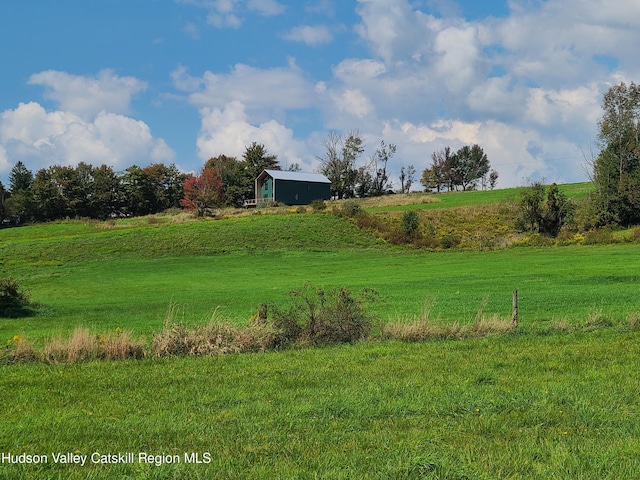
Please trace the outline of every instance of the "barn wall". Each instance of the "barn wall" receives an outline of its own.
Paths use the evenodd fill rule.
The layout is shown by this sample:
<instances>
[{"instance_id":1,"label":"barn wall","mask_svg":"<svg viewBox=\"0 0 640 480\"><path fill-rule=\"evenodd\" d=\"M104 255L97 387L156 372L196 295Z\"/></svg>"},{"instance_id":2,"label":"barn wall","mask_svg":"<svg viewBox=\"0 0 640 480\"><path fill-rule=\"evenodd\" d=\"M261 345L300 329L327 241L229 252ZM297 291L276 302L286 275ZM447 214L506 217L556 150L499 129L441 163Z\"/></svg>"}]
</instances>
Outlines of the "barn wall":
<instances>
[{"instance_id":1,"label":"barn wall","mask_svg":"<svg viewBox=\"0 0 640 480\"><path fill-rule=\"evenodd\" d=\"M285 180L276 180L276 185L275 189L276 201L288 205L307 205L314 201L319 199L324 200L330 199L330 184L324 183L305 182Z\"/></svg>"}]
</instances>

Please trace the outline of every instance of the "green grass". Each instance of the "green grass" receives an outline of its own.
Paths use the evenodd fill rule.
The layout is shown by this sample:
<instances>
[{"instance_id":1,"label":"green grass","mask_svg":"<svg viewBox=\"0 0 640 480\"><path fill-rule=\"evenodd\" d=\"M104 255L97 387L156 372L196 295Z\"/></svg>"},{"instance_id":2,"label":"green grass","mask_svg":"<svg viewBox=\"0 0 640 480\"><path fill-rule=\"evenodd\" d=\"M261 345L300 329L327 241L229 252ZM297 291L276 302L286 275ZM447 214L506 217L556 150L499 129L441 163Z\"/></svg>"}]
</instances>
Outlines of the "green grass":
<instances>
[{"instance_id":1,"label":"green grass","mask_svg":"<svg viewBox=\"0 0 640 480\"><path fill-rule=\"evenodd\" d=\"M207 322L216 307L218 316L243 324L262 302L287 302L286 292L307 282L322 286L374 287L385 301L373 307L382 320L410 321L428 308L431 321L472 323L481 307L486 315L510 316L512 289L520 290L520 327L506 336L407 344L393 341L204 358L171 358L50 365L35 362L0 366L0 453L49 455L48 465L0 465L0 479L344 478L613 479L634 478L640 470L639 330L628 323L639 315L637 244L581 245L547 248L520 247L500 250L431 252L391 246L360 230L345 219L323 214L251 215L214 221L150 223L142 219L111 223L68 222L0 230L0 275L17 277L40 305L34 317L0 319L0 344L18 334L39 345L46 339L85 325L98 332L126 328L147 339L160 330L170 303L177 304L178 319L193 324ZM210 453L211 464L157 466L144 464L70 466L53 464L52 452L77 452L83 454L128 452L158 454Z\"/></svg>"},{"instance_id":2,"label":"green grass","mask_svg":"<svg viewBox=\"0 0 640 480\"><path fill-rule=\"evenodd\" d=\"M395 479L416 478L538 479L557 478L612 479L633 478L640 469L640 411L637 400L640 383L635 373L640 346L638 334L607 331L566 335L512 335L491 339L404 344L394 342L198 359L191 358L79 364L52 366L33 364L0 367L0 399L4 409L0 421L0 451L36 454L77 451L83 454L128 452L157 454L211 453L211 464L154 466L141 464L72 466L50 464L39 466L0 466L0 479L85 478L350 478Z\"/></svg>"},{"instance_id":3,"label":"green grass","mask_svg":"<svg viewBox=\"0 0 640 480\"><path fill-rule=\"evenodd\" d=\"M467 206L477 206L501 203L516 203L523 190L528 187L517 187L504 189L488 190L443 192L438 194L413 194L416 198L415 203L404 205L394 205L392 197L388 201L391 205L375 207L367 207L367 199L363 204L368 212L381 212L402 211L418 209L431 210L445 208L453 208ZM569 198L579 200L586 198L595 189L589 181L584 183L564 184L559 186L560 190ZM421 199L425 199L424 204Z\"/></svg>"},{"instance_id":4,"label":"green grass","mask_svg":"<svg viewBox=\"0 0 640 480\"><path fill-rule=\"evenodd\" d=\"M92 224L53 224L49 238L45 233L48 225L1 231L9 238L0 248L3 260L0 275L17 277L30 293L33 301L42 305L39 316L16 319L0 319L0 339L19 335L37 343L47 336L69 332L79 325L107 332L119 327L131 329L137 334L147 336L161 328L170 303L177 303L186 323L205 323L217 307L219 315L238 323L246 322L262 303L287 301L287 292L308 282L323 287L376 288L384 301L374 307L383 320L421 316L425 302L431 305L431 319L449 322L471 323L482 304L486 314L510 315L512 289L520 290L522 325L533 329L546 328L551 321L579 322L594 311L620 323L639 308L636 300L639 281L635 245L572 246L549 248L516 248L493 251L432 253L389 246L358 230L346 220L329 215L267 215L238 219L167 225L149 225L117 229L101 229Z\"/></svg>"}]
</instances>

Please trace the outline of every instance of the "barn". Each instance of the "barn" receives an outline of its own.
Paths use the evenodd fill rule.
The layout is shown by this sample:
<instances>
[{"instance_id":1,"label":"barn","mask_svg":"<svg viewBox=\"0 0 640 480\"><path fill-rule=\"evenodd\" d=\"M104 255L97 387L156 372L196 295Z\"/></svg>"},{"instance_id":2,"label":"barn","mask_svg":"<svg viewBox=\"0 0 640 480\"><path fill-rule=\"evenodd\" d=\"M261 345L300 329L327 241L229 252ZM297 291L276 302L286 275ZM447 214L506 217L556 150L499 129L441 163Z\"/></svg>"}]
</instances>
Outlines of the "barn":
<instances>
[{"instance_id":1,"label":"barn","mask_svg":"<svg viewBox=\"0 0 640 480\"><path fill-rule=\"evenodd\" d=\"M245 202L245 206L255 206L261 203L273 201L287 205L307 205L316 200L327 200L331 198L331 182L323 174L316 174L275 170L265 170L256 178L255 183L256 198Z\"/></svg>"}]
</instances>

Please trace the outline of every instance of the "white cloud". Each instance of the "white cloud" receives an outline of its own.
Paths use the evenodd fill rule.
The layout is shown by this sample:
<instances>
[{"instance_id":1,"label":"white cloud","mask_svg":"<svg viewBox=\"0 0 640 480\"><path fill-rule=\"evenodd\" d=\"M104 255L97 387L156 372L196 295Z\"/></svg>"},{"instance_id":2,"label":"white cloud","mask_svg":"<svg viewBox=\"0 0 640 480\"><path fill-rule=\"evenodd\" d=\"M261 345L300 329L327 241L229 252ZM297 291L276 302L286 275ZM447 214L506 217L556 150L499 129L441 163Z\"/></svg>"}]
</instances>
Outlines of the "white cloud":
<instances>
[{"instance_id":1,"label":"white cloud","mask_svg":"<svg viewBox=\"0 0 640 480\"><path fill-rule=\"evenodd\" d=\"M207 23L217 28L240 28L244 22L244 14L256 13L267 17L283 14L286 10L286 6L275 0L176 0L180 3L191 5L207 10Z\"/></svg>"},{"instance_id":2,"label":"white cloud","mask_svg":"<svg viewBox=\"0 0 640 480\"><path fill-rule=\"evenodd\" d=\"M88 121L73 113L61 111L47 112L38 102L22 103L15 109L3 111L0 117L0 152L6 157L4 162L0 154L0 173L6 173L10 168L8 158L13 163L22 160L34 170L53 165L75 165L81 161L95 165L106 164L119 168L125 168L134 164L158 162L172 162L175 158L175 154L162 139L157 139L152 136L149 128L144 122L135 120L119 114L101 112L93 119Z\"/></svg>"},{"instance_id":3,"label":"white cloud","mask_svg":"<svg viewBox=\"0 0 640 480\"><path fill-rule=\"evenodd\" d=\"M345 89L345 91L332 93L332 97L336 107L341 113L355 117L358 119L362 119L374 113L375 109L372 101L368 98L358 89Z\"/></svg>"},{"instance_id":4,"label":"white cloud","mask_svg":"<svg viewBox=\"0 0 640 480\"><path fill-rule=\"evenodd\" d=\"M172 74L176 86L189 94L189 102L198 107L213 107L222 108L232 102L237 101L245 105L251 116L256 116L260 122L281 115L286 110L310 108L315 104L317 96L315 86L308 80L291 59L287 67L277 67L269 69L260 69L242 64L235 65L229 74L206 71L202 77L191 77L186 69L181 67Z\"/></svg>"},{"instance_id":5,"label":"white cloud","mask_svg":"<svg viewBox=\"0 0 640 480\"><path fill-rule=\"evenodd\" d=\"M327 26L321 25L314 26L306 25L303 25L292 28L288 33L284 35L284 38L291 41L301 42L313 46L329 43L333 40L333 35Z\"/></svg>"},{"instance_id":6,"label":"white cloud","mask_svg":"<svg viewBox=\"0 0 640 480\"><path fill-rule=\"evenodd\" d=\"M202 124L197 141L198 157L204 161L215 156L222 154L234 156L241 158L247 146L254 142L265 145L269 152L277 154L280 164L284 166L296 163L303 165L311 163L304 144L295 138L292 130L273 120L256 125L251 123L242 103L237 101L233 101L221 108L215 108L205 107L200 110Z\"/></svg>"},{"instance_id":7,"label":"white cloud","mask_svg":"<svg viewBox=\"0 0 640 480\"><path fill-rule=\"evenodd\" d=\"M383 63L372 59L346 59L341 62L334 68L334 72L335 77L346 83L356 83L366 79L372 79L378 77L386 72L387 69Z\"/></svg>"},{"instance_id":8,"label":"white cloud","mask_svg":"<svg viewBox=\"0 0 640 480\"><path fill-rule=\"evenodd\" d=\"M32 75L29 79L29 84L45 86L45 98L56 101L61 109L85 117L91 117L103 111L123 114L128 113L132 97L146 88L147 84L133 77L119 77L110 70L102 70L94 77L81 76L53 70L48 70Z\"/></svg>"}]
</instances>

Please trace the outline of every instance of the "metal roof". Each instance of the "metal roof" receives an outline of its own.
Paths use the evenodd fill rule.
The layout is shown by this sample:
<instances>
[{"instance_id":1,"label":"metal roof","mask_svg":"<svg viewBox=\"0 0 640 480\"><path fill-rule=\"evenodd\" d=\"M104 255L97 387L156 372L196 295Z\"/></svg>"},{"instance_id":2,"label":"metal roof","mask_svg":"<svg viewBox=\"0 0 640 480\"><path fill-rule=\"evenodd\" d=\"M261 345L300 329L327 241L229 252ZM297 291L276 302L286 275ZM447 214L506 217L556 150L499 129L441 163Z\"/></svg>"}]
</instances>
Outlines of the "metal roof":
<instances>
[{"instance_id":1,"label":"metal roof","mask_svg":"<svg viewBox=\"0 0 640 480\"><path fill-rule=\"evenodd\" d=\"M264 170L268 175L277 180L284 180L297 181L319 183L331 183L329 179L325 176L321 174L308 173L296 172L277 170Z\"/></svg>"}]
</instances>

